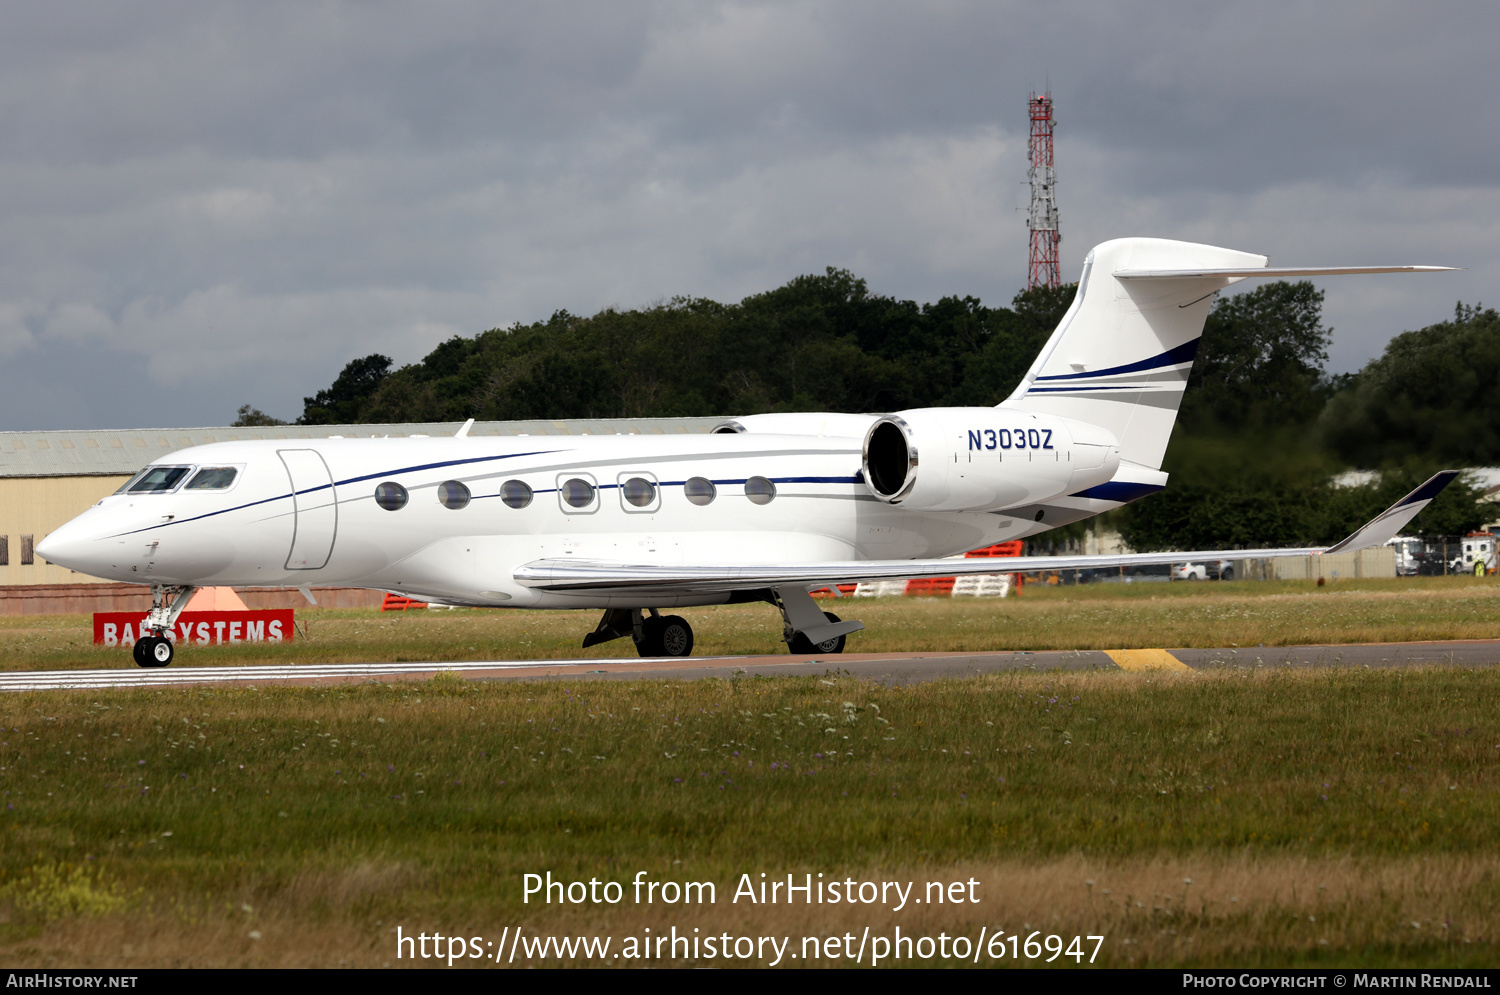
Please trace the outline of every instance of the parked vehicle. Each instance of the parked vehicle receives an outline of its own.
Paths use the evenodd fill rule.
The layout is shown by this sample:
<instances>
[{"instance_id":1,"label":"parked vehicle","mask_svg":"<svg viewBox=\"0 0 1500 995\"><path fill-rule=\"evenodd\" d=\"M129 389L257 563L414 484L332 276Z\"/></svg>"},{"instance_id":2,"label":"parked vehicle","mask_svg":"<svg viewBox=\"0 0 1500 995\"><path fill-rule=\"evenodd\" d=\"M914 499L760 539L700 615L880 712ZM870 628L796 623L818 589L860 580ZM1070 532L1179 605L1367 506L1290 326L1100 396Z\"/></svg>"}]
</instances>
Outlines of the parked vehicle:
<instances>
[{"instance_id":1,"label":"parked vehicle","mask_svg":"<svg viewBox=\"0 0 1500 995\"><path fill-rule=\"evenodd\" d=\"M1483 575L1496 573L1496 551L1497 537L1491 532L1476 532L1461 537L1451 536L1434 536L1422 538L1398 536L1386 543L1396 551L1396 576L1435 576L1461 573Z\"/></svg>"},{"instance_id":2,"label":"parked vehicle","mask_svg":"<svg viewBox=\"0 0 1500 995\"><path fill-rule=\"evenodd\" d=\"M1234 562L1230 560L1219 560L1202 563L1173 564L1170 575L1172 580L1234 580Z\"/></svg>"},{"instance_id":3,"label":"parked vehicle","mask_svg":"<svg viewBox=\"0 0 1500 995\"><path fill-rule=\"evenodd\" d=\"M1453 564L1454 572L1472 573L1479 577L1494 573L1496 569L1496 537L1490 532L1476 532L1465 535L1462 544L1462 552Z\"/></svg>"},{"instance_id":4,"label":"parked vehicle","mask_svg":"<svg viewBox=\"0 0 1500 995\"><path fill-rule=\"evenodd\" d=\"M1396 562L1395 567L1397 576L1416 576L1422 573L1422 565L1428 558L1427 544L1424 540L1412 537L1398 536L1385 543L1394 549Z\"/></svg>"}]
</instances>

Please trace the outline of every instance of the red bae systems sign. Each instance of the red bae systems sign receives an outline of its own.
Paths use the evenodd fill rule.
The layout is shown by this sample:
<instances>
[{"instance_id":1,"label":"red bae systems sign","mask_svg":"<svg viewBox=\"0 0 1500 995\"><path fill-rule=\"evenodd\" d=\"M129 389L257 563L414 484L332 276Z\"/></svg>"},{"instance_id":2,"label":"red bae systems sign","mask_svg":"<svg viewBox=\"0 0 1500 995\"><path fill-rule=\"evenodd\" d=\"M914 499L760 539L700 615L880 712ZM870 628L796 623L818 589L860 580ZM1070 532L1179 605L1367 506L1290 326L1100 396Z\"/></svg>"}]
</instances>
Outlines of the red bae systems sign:
<instances>
[{"instance_id":1,"label":"red bae systems sign","mask_svg":"<svg viewBox=\"0 0 1500 995\"><path fill-rule=\"evenodd\" d=\"M290 642L294 636L294 609L233 611L184 611L167 636L180 645L194 645ZM98 645L131 647L140 637L150 633L141 631L147 613L139 612L94 613L94 643Z\"/></svg>"}]
</instances>

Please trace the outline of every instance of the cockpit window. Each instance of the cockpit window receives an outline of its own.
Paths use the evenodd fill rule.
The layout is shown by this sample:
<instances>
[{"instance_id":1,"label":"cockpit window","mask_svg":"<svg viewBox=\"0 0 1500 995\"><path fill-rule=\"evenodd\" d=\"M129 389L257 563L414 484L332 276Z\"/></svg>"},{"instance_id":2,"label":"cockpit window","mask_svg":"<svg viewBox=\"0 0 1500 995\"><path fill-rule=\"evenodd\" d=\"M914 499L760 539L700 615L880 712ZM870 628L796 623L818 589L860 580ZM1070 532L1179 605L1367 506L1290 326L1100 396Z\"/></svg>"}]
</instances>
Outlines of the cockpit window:
<instances>
[{"instance_id":1,"label":"cockpit window","mask_svg":"<svg viewBox=\"0 0 1500 995\"><path fill-rule=\"evenodd\" d=\"M236 467L204 467L197 472L185 486L184 490L216 490L225 489L231 486L238 472Z\"/></svg>"},{"instance_id":2,"label":"cockpit window","mask_svg":"<svg viewBox=\"0 0 1500 995\"><path fill-rule=\"evenodd\" d=\"M132 486L140 480L149 472L154 468L148 467L143 469L120 486L115 493L116 495L125 493L132 488Z\"/></svg>"},{"instance_id":3,"label":"cockpit window","mask_svg":"<svg viewBox=\"0 0 1500 995\"><path fill-rule=\"evenodd\" d=\"M191 467L179 466L150 466L128 486L128 493L162 493L171 491L189 471Z\"/></svg>"}]
</instances>

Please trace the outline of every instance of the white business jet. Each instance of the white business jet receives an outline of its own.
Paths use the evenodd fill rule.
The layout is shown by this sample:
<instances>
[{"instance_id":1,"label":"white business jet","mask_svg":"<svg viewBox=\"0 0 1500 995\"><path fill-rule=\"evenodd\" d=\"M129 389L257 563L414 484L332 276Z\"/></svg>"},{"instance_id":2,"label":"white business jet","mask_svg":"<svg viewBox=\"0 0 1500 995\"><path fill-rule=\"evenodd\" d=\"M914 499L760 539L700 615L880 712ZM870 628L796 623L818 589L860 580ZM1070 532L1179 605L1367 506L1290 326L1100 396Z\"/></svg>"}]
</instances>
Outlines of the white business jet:
<instances>
[{"instance_id":1,"label":"white business jet","mask_svg":"<svg viewBox=\"0 0 1500 995\"><path fill-rule=\"evenodd\" d=\"M96 577L151 585L154 600L134 656L142 666L166 666L172 659L174 623L196 588L213 585L300 587L343 585L385 590L432 602L475 607L604 610L584 646L629 635L641 656L687 656L694 642L688 622L661 609L765 601L779 609L792 653L837 654L860 624L820 610L808 591L839 583L996 572L994 560L941 558L1033 534L1104 512L1164 488L1162 460L1215 292L1247 278L1430 271L1449 267L1268 268L1266 256L1182 242L1132 237L1100 244L1088 255L1074 302L1016 390L996 407L914 409L888 414L768 414L737 418L700 437L476 437L426 438L227 442L184 449L147 467L115 493L45 538L36 551L47 560ZM1401 530L1456 474L1444 471L1334 547L1007 559L1005 571L1104 567L1331 552L1381 544Z\"/></svg>"}]
</instances>

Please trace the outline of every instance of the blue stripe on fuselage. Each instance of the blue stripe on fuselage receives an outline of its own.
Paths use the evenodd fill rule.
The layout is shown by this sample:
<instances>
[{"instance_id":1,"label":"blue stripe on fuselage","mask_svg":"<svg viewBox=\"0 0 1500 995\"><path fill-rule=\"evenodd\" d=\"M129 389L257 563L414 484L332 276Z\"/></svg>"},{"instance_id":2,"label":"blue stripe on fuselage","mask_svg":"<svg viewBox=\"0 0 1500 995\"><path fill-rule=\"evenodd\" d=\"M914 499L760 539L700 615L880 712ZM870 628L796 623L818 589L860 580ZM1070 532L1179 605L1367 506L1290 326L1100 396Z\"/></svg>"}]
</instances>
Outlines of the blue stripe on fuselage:
<instances>
[{"instance_id":1,"label":"blue stripe on fuselage","mask_svg":"<svg viewBox=\"0 0 1500 995\"><path fill-rule=\"evenodd\" d=\"M1076 380L1103 377L1121 374L1147 371L1194 361L1201 336L1158 355L1132 363L1107 369L1037 377L1037 381Z\"/></svg>"}]
</instances>

